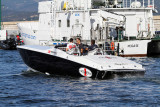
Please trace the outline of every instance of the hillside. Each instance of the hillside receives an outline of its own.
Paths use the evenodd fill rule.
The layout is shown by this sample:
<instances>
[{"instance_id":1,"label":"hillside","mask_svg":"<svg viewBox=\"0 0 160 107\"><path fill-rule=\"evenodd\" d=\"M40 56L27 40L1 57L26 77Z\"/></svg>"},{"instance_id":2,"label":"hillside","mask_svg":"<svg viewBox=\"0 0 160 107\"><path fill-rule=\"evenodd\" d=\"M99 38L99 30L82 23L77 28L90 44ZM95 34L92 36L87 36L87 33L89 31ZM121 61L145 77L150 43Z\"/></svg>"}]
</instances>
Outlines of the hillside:
<instances>
[{"instance_id":1,"label":"hillside","mask_svg":"<svg viewBox=\"0 0 160 107\"><path fill-rule=\"evenodd\" d=\"M30 11L34 12L38 10L38 2L43 1L51 1L49 0L2 0L2 5L4 5L4 8L8 10L19 11L23 11L32 12ZM160 2L160 0L155 0L155 5L158 11L159 10L160 12L160 6L159 8ZM102 0L94 0L97 1L104 1ZM139 1L143 1L141 0L136 0ZM127 0L129 1L131 0Z\"/></svg>"},{"instance_id":2,"label":"hillside","mask_svg":"<svg viewBox=\"0 0 160 107\"><path fill-rule=\"evenodd\" d=\"M9 10L4 10L2 14L2 21L8 22L9 21L23 21L28 20L26 21L38 20L38 13L36 12L24 12Z\"/></svg>"},{"instance_id":3,"label":"hillside","mask_svg":"<svg viewBox=\"0 0 160 107\"><path fill-rule=\"evenodd\" d=\"M31 12L36 11L37 11L38 7L38 2L43 1L49 1L47 0L2 0L2 5L5 5L3 6L5 10L21 11L27 11L28 12L33 11Z\"/></svg>"},{"instance_id":4,"label":"hillside","mask_svg":"<svg viewBox=\"0 0 160 107\"><path fill-rule=\"evenodd\" d=\"M38 8L38 2L41 1L45 1L43 0L12 0L14 1L7 0L3 0L2 3L3 6L2 11L2 21L17 21L32 20L38 20L38 12L37 14Z\"/></svg>"}]
</instances>

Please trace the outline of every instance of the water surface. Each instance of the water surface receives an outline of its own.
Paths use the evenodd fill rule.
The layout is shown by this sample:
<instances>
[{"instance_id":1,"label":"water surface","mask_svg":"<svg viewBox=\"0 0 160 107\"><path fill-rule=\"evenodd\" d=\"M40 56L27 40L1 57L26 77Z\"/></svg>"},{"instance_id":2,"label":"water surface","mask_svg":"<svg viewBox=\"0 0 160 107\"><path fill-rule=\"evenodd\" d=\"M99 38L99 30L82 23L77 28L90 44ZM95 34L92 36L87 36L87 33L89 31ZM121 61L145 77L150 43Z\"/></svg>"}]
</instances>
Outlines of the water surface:
<instances>
[{"instance_id":1,"label":"water surface","mask_svg":"<svg viewBox=\"0 0 160 107\"><path fill-rule=\"evenodd\" d=\"M0 107L7 106L48 106L76 106L85 107L91 106L95 107L100 106L120 107L129 106L137 107L148 106L160 106L160 58L128 58L139 63L143 65L146 69L146 74L143 76L135 76L115 77L111 79L105 80L96 80L85 78L64 77L60 76L49 76L44 74L27 71L27 67L22 60L18 52L16 51L8 51L0 50Z\"/></svg>"}]
</instances>

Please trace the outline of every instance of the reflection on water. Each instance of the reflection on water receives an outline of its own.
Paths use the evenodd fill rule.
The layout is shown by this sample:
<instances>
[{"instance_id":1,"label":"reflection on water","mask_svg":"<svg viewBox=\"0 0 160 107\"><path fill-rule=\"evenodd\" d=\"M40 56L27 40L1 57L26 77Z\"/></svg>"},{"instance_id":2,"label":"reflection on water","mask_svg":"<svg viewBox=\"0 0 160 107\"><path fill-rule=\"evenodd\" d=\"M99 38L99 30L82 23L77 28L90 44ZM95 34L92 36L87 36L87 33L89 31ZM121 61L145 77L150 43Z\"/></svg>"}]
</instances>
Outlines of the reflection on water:
<instances>
[{"instance_id":1,"label":"reflection on water","mask_svg":"<svg viewBox=\"0 0 160 107\"><path fill-rule=\"evenodd\" d=\"M28 71L27 68L20 57L17 51L6 51L0 50L0 69L1 73L0 78L1 85L0 90L0 106L88 106L130 106L156 106L160 105L160 58L128 58L141 64L146 68L146 72L144 76L138 75L133 75L119 76L115 75L111 78L104 80L92 79L83 77L79 78L63 76L47 75L37 72Z\"/></svg>"}]
</instances>

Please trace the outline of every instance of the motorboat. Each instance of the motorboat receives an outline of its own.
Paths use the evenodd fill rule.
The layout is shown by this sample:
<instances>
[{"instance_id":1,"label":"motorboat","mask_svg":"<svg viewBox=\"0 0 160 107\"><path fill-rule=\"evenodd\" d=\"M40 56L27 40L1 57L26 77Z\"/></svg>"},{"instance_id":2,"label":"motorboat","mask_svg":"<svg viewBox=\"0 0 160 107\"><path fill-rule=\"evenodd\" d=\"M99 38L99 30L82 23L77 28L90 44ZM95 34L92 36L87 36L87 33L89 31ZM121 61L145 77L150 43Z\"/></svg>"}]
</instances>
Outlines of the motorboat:
<instances>
[{"instance_id":1,"label":"motorboat","mask_svg":"<svg viewBox=\"0 0 160 107\"><path fill-rule=\"evenodd\" d=\"M124 15L117 14L99 8L95 9L92 4L92 0L54 0L48 1L39 2L39 7L38 11L40 15L39 22L29 23L19 23L18 26L23 40L25 45L17 47L25 63L30 69L34 71L38 71L46 74L61 75L66 75L78 77L83 77L104 79L111 74L129 74L135 73L144 74L145 70L142 65L121 57L110 55L108 54L116 54L120 56L121 44L115 44L114 38L114 34L118 32L113 29L121 30L123 31L126 23L126 19ZM95 40L95 41L99 48L97 48L91 51L88 51L82 55L78 48L74 48L71 52L66 52L66 45L70 38L77 39L77 37L81 39L83 44L90 45L91 40ZM140 47L138 43L138 45L131 44L130 48L131 47ZM126 54L126 49L122 51Z\"/></svg>"},{"instance_id":2,"label":"motorboat","mask_svg":"<svg viewBox=\"0 0 160 107\"><path fill-rule=\"evenodd\" d=\"M145 73L145 69L141 65L137 63L121 57L110 55L105 54L105 53L101 48L97 48L92 51L90 51L86 54L85 55L81 55L79 49L77 48L76 47L72 53L68 53L65 51L66 47L66 45L58 45L54 47L52 46L29 45L23 45L25 46L19 46L17 47L20 54L22 58L25 63L30 69L34 71L38 71L46 74L70 76L79 77L96 78L103 79L107 77L108 75L113 74L129 73L132 74L136 73L143 74Z\"/></svg>"},{"instance_id":3,"label":"motorboat","mask_svg":"<svg viewBox=\"0 0 160 107\"><path fill-rule=\"evenodd\" d=\"M6 50L16 50L16 46L21 44L20 38L18 34L18 31L10 30L0 30L0 48ZM19 42L17 38L17 37L19 37Z\"/></svg>"}]
</instances>

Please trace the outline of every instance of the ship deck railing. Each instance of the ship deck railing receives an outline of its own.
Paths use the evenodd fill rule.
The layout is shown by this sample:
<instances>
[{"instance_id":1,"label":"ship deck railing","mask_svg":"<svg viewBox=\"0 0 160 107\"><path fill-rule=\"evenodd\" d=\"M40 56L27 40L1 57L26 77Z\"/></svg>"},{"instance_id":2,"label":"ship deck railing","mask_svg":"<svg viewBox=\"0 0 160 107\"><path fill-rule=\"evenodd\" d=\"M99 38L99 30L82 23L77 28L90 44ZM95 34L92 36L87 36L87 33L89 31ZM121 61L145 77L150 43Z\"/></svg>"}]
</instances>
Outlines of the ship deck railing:
<instances>
[{"instance_id":1,"label":"ship deck railing","mask_svg":"<svg viewBox=\"0 0 160 107\"><path fill-rule=\"evenodd\" d=\"M154 4L154 0L122 0L122 3L113 7L112 6L110 7L107 5L107 0L106 1L105 4L107 8L152 8L154 9L155 5ZM136 6L139 5L135 3L137 3L140 2L141 4L141 6ZM111 0L108 0L109 1Z\"/></svg>"}]
</instances>

